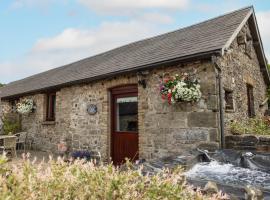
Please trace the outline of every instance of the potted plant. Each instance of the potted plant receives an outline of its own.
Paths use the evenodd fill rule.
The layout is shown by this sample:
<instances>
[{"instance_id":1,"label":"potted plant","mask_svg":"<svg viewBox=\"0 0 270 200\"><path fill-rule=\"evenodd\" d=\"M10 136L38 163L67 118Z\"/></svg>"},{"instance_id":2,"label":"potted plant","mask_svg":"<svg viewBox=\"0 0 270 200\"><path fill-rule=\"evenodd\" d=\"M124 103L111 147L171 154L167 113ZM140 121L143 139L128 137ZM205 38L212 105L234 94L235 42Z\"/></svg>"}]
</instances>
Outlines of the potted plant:
<instances>
[{"instance_id":1,"label":"potted plant","mask_svg":"<svg viewBox=\"0 0 270 200\"><path fill-rule=\"evenodd\" d=\"M32 99L25 99L23 100L19 103L16 104L16 109L19 114L28 114L34 111L35 107L34 102Z\"/></svg>"},{"instance_id":2,"label":"potted plant","mask_svg":"<svg viewBox=\"0 0 270 200\"><path fill-rule=\"evenodd\" d=\"M173 104L177 102L197 102L201 98L202 94L200 90L200 85L198 79L191 75L187 73L184 73L180 75L176 74L175 76L167 77L169 76L164 77L164 75L160 82L160 86L159 88L162 99L167 101L169 104Z\"/></svg>"}]
</instances>

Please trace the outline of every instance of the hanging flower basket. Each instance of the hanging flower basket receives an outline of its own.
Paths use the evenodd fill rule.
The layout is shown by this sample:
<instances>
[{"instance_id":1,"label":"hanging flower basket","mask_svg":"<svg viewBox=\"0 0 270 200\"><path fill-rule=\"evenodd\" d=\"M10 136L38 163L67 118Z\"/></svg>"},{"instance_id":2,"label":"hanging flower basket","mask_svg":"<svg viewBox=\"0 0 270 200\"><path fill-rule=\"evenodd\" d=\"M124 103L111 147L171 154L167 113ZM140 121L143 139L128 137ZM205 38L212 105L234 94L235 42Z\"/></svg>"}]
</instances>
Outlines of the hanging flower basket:
<instances>
[{"instance_id":1,"label":"hanging flower basket","mask_svg":"<svg viewBox=\"0 0 270 200\"><path fill-rule=\"evenodd\" d=\"M16 109L18 113L23 114L28 114L34 111L35 107L34 105L34 101L31 99L26 99L21 102L17 104L16 105Z\"/></svg>"},{"instance_id":2,"label":"hanging flower basket","mask_svg":"<svg viewBox=\"0 0 270 200\"><path fill-rule=\"evenodd\" d=\"M163 77L160 83L160 93L163 100L167 100L169 104L172 104L178 102L197 102L201 98L202 94L200 90L200 85L198 79L194 77L187 73L183 73L180 77L177 73L175 76L169 77Z\"/></svg>"}]
</instances>

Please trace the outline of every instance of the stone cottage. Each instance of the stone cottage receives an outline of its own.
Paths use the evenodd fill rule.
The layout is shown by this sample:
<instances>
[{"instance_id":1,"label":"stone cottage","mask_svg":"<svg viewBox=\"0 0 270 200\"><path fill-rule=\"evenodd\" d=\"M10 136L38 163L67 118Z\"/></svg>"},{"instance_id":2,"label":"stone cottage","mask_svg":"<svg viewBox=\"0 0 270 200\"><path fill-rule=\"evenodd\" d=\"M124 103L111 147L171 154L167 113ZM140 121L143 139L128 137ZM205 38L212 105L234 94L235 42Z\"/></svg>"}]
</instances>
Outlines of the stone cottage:
<instances>
[{"instance_id":1,"label":"stone cottage","mask_svg":"<svg viewBox=\"0 0 270 200\"><path fill-rule=\"evenodd\" d=\"M261 103L265 100L265 92L270 80L267 68L267 64L259 32L253 7L247 7L206 21L195 25L151 38L132 43L80 61L57 68L8 84L0 90L2 114L12 111L13 106L24 99L33 99L36 108L34 112L21 116L22 126L34 140L40 150L51 151L57 151L57 145L62 138L67 139L69 150L82 149L88 149L100 152L104 159L112 158L115 163L119 163L126 157L132 159L140 158L151 159L180 153L200 146L209 145L216 147L222 147L229 121L235 119L241 119L263 115L268 106ZM178 102L171 105L162 100L158 87L160 79L165 73L171 75L195 72L200 82L202 96L198 102Z\"/></svg>"}]
</instances>

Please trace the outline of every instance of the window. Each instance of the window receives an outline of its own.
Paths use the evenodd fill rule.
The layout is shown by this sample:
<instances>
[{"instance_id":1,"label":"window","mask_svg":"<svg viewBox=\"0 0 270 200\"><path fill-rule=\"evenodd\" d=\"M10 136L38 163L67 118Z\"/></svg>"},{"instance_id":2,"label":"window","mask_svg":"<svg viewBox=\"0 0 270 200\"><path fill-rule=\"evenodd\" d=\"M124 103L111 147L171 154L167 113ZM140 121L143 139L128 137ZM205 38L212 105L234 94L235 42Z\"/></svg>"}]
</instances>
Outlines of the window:
<instances>
[{"instance_id":1,"label":"window","mask_svg":"<svg viewBox=\"0 0 270 200\"><path fill-rule=\"evenodd\" d=\"M46 121L53 121L55 120L55 116L56 100L56 93L51 93L47 94L47 102L46 106L47 104L46 109L47 107L46 112L47 110L46 117Z\"/></svg>"},{"instance_id":2,"label":"window","mask_svg":"<svg viewBox=\"0 0 270 200\"><path fill-rule=\"evenodd\" d=\"M118 132L137 132L138 130L138 101L137 97L123 97L121 98L117 98L116 105L116 119L117 117L116 124L117 122L116 128Z\"/></svg>"},{"instance_id":3,"label":"window","mask_svg":"<svg viewBox=\"0 0 270 200\"><path fill-rule=\"evenodd\" d=\"M10 100L11 110L12 112L16 112L16 106L18 102L18 99L12 99L14 100Z\"/></svg>"},{"instance_id":4,"label":"window","mask_svg":"<svg viewBox=\"0 0 270 200\"><path fill-rule=\"evenodd\" d=\"M233 92L228 90L225 90L225 109L226 111L230 111L234 110L233 94Z\"/></svg>"},{"instance_id":5,"label":"window","mask_svg":"<svg viewBox=\"0 0 270 200\"><path fill-rule=\"evenodd\" d=\"M253 90L253 86L249 84L247 84L247 95L248 111L248 116L250 117L254 117L255 115L254 100Z\"/></svg>"}]
</instances>

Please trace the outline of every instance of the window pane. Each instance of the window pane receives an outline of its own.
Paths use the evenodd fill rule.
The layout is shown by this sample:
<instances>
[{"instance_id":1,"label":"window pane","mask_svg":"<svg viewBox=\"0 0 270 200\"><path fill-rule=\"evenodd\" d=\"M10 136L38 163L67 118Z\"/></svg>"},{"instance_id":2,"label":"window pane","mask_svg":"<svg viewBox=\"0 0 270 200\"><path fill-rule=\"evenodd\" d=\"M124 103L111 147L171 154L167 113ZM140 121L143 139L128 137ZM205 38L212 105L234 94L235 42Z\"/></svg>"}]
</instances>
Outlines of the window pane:
<instances>
[{"instance_id":1,"label":"window pane","mask_svg":"<svg viewBox=\"0 0 270 200\"><path fill-rule=\"evenodd\" d=\"M47 119L48 121L51 117L50 116L51 105L50 107L51 104L50 103L50 97L48 94L47 99Z\"/></svg>"},{"instance_id":2,"label":"window pane","mask_svg":"<svg viewBox=\"0 0 270 200\"><path fill-rule=\"evenodd\" d=\"M137 132L138 130L138 101L137 97L125 97L123 98L118 98L116 102L116 116L117 120L116 121L117 125L116 127L117 131Z\"/></svg>"},{"instance_id":3,"label":"window pane","mask_svg":"<svg viewBox=\"0 0 270 200\"><path fill-rule=\"evenodd\" d=\"M250 117L254 117L255 115L254 99L253 90L253 86L248 84L247 85L247 97L248 103L247 101L248 105L248 116Z\"/></svg>"},{"instance_id":4,"label":"window pane","mask_svg":"<svg viewBox=\"0 0 270 200\"><path fill-rule=\"evenodd\" d=\"M47 99L47 119L45 120L50 121L56 120L55 119L55 115L56 99L56 95L54 94L48 94Z\"/></svg>"},{"instance_id":5,"label":"window pane","mask_svg":"<svg viewBox=\"0 0 270 200\"><path fill-rule=\"evenodd\" d=\"M56 100L56 96L54 95L51 96L52 106L52 113L51 113L53 120L55 118L55 114Z\"/></svg>"},{"instance_id":6,"label":"window pane","mask_svg":"<svg viewBox=\"0 0 270 200\"><path fill-rule=\"evenodd\" d=\"M225 90L225 109L228 110L233 110L234 109L233 100L233 93L234 92L230 91Z\"/></svg>"}]
</instances>

